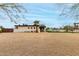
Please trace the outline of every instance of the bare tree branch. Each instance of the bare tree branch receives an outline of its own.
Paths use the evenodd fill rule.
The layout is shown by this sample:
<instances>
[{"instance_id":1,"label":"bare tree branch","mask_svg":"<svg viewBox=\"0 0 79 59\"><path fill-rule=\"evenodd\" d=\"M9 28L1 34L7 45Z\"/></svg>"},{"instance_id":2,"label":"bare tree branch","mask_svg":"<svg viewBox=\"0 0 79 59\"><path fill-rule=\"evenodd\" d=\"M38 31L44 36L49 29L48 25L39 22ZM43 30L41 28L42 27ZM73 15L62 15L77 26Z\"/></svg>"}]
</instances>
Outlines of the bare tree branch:
<instances>
[{"instance_id":1,"label":"bare tree branch","mask_svg":"<svg viewBox=\"0 0 79 59\"><path fill-rule=\"evenodd\" d=\"M17 14L17 16L15 16L13 15L14 11L17 11L15 12L20 13L24 11L27 12L27 10L22 6L18 4L12 3L2 3L1 5L0 3L0 8L5 11L5 12L9 18L10 18L11 22L17 23L13 18L13 17L17 19L19 17L21 17ZM16 10L14 10L15 8ZM13 11L13 12L12 13L12 11ZM11 14L11 15L10 16L10 14Z\"/></svg>"}]
</instances>

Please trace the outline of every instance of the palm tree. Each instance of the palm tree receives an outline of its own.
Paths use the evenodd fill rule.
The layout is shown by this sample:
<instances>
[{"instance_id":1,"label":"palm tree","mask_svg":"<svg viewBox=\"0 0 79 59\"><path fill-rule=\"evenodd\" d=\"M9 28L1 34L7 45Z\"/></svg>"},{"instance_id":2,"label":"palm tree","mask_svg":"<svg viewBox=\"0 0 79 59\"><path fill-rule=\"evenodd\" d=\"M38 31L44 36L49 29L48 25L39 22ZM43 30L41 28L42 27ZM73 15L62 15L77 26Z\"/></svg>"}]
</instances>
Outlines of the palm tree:
<instances>
[{"instance_id":1,"label":"palm tree","mask_svg":"<svg viewBox=\"0 0 79 59\"><path fill-rule=\"evenodd\" d=\"M35 19L34 24L36 27L36 32L38 32L39 26L40 25L39 22L41 21L36 20Z\"/></svg>"},{"instance_id":2,"label":"palm tree","mask_svg":"<svg viewBox=\"0 0 79 59\"><path fill-rule=\"evenodd\" d=\"M39 25L39 22L41 21L35 20L34 23L34 25Z\"/></svg>"}]
</instances>

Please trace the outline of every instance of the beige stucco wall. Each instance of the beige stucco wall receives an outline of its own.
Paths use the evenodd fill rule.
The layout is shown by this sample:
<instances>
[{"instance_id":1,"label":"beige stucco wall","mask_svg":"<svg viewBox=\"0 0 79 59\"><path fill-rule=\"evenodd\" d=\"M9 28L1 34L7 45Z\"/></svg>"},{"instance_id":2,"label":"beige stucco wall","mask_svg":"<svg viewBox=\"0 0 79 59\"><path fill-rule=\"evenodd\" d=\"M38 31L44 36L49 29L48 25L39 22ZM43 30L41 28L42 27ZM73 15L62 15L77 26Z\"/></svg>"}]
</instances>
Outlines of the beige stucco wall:
<instances>
[{"instance_id":1,"label":"beige stucco wall","mask_svg":"<svg viewBox=\"0 0 79 59\"><path fill-rule=\"evenodd\" d=\"M29 30L28 27L19 27L16 29L15 27L14 32L36 32L36 26L29 26ZM38 28L38 32L40 32L39 26Z\"/></svg>"},{"instance_id":2,"label":"beige stucco wall","mask_svg":"<svg viewBox=\"0 0 79 59\"><path fill-rule=\"evenodd\" d=\"M72 32L79 32L79 30L76 29Z\"/></svg>"}]
</instances>

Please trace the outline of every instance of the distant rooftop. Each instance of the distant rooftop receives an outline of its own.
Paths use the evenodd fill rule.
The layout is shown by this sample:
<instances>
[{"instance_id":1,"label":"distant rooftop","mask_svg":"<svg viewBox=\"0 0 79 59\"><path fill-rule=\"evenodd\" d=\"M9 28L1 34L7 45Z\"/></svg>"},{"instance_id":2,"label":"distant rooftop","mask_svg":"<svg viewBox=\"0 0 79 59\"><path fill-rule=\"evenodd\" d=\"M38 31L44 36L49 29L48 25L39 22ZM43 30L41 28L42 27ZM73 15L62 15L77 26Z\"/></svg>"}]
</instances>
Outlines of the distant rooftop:
<instances>
[{"instance_id":1,"label":"distant rooftop","mask_svg":"<svg viewBox=\"0 0 79 59\"><path fill-rule=\"evenodd\" d=\"M26 26L37 26L35 25L30 25L25 24L21 25L14 25L17 26L23 27Z\"/></svg>"}]
</instances>

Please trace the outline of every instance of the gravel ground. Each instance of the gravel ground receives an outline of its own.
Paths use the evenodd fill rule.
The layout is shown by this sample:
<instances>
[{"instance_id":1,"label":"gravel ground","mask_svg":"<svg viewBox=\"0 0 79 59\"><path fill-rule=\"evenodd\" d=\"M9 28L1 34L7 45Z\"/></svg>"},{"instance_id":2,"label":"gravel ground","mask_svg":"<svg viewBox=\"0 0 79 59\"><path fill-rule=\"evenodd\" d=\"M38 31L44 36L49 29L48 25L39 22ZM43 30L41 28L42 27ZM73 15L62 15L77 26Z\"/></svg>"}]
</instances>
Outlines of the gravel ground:
<instances>
[{"instance_id":1,"label":"gravel ground","mask_svg":"<svg viewBox=\"0 0 79 59\"><path fill-rule=\"evenodd\" d=\"M79 56L79 33L0 33L0 55L3 56Z\"/></svg>"}]
</instances>

